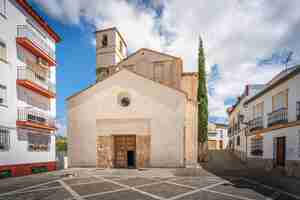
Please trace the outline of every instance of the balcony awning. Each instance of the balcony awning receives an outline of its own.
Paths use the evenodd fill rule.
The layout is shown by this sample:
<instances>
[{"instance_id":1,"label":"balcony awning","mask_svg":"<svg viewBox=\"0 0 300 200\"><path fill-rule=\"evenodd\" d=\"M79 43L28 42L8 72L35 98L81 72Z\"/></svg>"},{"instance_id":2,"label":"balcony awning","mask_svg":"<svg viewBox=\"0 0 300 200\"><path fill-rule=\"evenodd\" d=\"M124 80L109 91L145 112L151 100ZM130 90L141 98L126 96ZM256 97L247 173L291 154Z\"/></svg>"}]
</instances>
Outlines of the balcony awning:
<instances>
[{"instance_id":1,"label":"balcony awning","mask_svg":"<svg viewBox=\"0 0 300 200\"><path fill-rule=\"evenodd\" d=\"M41 57L47 61L50 65L51 66L56 66L56 61L43 50L31 41L29 38L25 37L17 37L16 42L17 40L17 43L28 50L33 54L37 56Z\"/></svg>"},{"instance_id":2,"label":"balcony awning","mask_svg":"<svg viewBox=\"0 0 300 200\"><path fill-rule=\"evenodd\" d=\"M16 123L17 126L20 127L25 127L25 128L27 127L39 129L45 129L43 130L54 131L58 129L56 127L52 127L44 124L41 124L29 121L24 121L18 120Z\"/></svg>"},{"instance_id":3,"label":"balcony awning","mask_svg":"<svg viewBox=\"0 0 300 200\"><path fill-rule=\"evenodd\" d=\"M40 86L28 80L17 80L17 84L22 86L26 88L36 92L48 98L55 98L56 94L52 92L48 90L47 90Z\"/></svg>"}]
</instances>

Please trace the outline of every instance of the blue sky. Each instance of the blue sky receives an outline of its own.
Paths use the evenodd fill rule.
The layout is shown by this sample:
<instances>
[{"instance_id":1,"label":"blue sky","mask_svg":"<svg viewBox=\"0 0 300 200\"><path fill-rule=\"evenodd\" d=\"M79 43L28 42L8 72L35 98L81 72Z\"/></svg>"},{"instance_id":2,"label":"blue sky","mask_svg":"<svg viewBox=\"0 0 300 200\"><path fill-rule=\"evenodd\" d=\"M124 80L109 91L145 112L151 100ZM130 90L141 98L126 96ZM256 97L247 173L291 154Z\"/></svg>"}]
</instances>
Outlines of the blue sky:
<instances>
[{"instance_id":1,"label":"blue sky","mask_svg":"<svg viewBox=\"0 0 300 200\"><path fill-rule=\"evenodd\" d=\"M197 71L197 51L199 34L203 39L205 48L209 93L209 112L212 120L222 122L227 119L226 108L234 103L236 97L242 93L246 84L261 84L266 82L283 69L282 60L288 51L294 51L293 57L297 60L300 44L298 37L300 21L300 14L297 9L300 5L299 0L291 0L287 3L281 0L264 1L260 0L241 0L237 1L233 0L224 1L214 0L191 0L187 3L181 0L129 0L125 1L113 0L53 0L49 1L39 0L29 0L33 6L59 34L62 38L62 42L57 45L57 116L63 131L66 125L65 114L65 98L95 82L95 43L93 30L115 26L122 32L129 46L129 53L145 47L182 57L185 71Z\"/></svg>"}]
</instances>

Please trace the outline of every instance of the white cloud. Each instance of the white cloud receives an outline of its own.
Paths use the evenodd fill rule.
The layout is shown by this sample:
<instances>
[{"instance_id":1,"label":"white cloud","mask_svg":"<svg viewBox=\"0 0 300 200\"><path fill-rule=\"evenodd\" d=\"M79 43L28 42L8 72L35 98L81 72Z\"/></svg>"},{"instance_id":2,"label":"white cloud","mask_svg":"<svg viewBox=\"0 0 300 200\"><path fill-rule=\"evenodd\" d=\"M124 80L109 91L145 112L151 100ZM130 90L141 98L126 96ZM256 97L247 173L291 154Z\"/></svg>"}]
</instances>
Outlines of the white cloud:
<instances>
[{"instance_id":1,"label":"white cloud","mask_svg":"<svg viewBox=\"0 0 300 200\"><path fill-rule=\"evenodd\" d=\"M57 129L56 134L62 136L66 136L67 126L66 122L66 118L60 118L55 120L57 121L55 122L56 126Z\"/></svg>"},{"instance_id":2,"label":"white cloud","mask_svg":"<svg viewBox=\"0 0 300 200\"><path fill-rule=\"evenodd\" d=\"M300 50L300 43L297 39L300 28L300 13L298 9L300 5L300 1L296 0L283 1L279 0L230 0L226 1L212 0L192 0L188 1L176 0L159 0L151 1L151 6L142 8L138 4L141 0L122 1L118 0L54 0L48 1L34 0L46 10L49 14L65 23L80 25L83 18L89 23L98 28L117 26L124 35L129 45L131 52L143 47L151 48L168 52L183 58L185 71L197 71L197 57L198 37L200 33L204 41L208 71L213 64L218 64L221 75L221 79L215 83L215 94L209 98L209 109L211 115L226 116L224 102L228 96L238 96L244 88L245 84L258 83L263 83L267 81L276 73L280 71L283 67L257 67L256 62L258 58L270 55L275 51L282 48L287 48L296 52ZM162 15L158 18L152 7L164 7Z\"/></svg>"}]
</instances>

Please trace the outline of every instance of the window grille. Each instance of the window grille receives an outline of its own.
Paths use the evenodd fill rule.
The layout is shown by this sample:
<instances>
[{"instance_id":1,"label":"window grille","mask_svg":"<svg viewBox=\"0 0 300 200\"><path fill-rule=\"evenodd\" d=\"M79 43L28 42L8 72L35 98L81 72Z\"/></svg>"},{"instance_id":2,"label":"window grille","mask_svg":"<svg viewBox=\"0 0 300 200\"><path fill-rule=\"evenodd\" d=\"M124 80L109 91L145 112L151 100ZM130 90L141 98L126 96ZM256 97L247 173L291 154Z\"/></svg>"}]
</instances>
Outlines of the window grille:
<instances>
[{"instance_id":1,"label":"window grille","mask_svg":"<svg viewBox=\"0 0 300 200\"><path fill-rule=\"evenodd\" d=\"M7 90L6 86L0 84L0 105L6 105L7 103Z\"/></svg>"},{"instance_id":2,"label":"window grille","mask_svg":"<svg viewBox=\"0 0 300 200\"><path fill-rule=\"evenodd\" d=\"M263 154L263 138L252 138L251 141L251 155L256 156L262 156Z\"/></svg>"},{"instance_id":3,"label":"window grille","mask_svg":"<svg viewBox=\"0 0 300 200\"><path fill-rule=\"evenodd\" d=\"M50 149L50 136L48 135L43 135L29 132L28 135L28 150L31 151L49 151Z\"/></svg>"},{"instance_id":4,"label":"window grille","mask_svg":"<svg viewBox=\"0 0 300 200\"><path fill-rule=\"evenodd\" d=\"M0 151L8 151L10 147L10 140L9 129L4 127L0 127Z\"/></svg>"}]
</instances>

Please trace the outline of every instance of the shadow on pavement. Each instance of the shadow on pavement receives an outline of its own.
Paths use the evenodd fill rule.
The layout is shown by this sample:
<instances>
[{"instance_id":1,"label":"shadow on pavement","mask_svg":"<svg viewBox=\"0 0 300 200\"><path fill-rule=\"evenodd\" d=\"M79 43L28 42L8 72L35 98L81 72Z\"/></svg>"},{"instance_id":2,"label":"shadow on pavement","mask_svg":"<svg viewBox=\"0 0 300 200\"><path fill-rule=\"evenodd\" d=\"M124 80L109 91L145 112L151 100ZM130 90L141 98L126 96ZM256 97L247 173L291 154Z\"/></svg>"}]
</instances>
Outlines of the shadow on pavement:
<instances>
[{"instance_id":1,"label":"shadow on pavement","mask_svg":"<svg viewBox=\"0 0 300 200\"><path fill-rule=\"evenodd\" d=\"M287 199L295 199L293 198L277 192L280 190L296 195L300 196L300 178L288 177L279 174L268 172L261 170L250 169L244 164L236 157L230 152L225 150L210 150L210 158L209 162L205 163L201 163L199 168L195 168L177 169L175 173L176 176L189 176L193 177L214 175L222 178L231 182L230 186L225 184L219 187L220 191L230 191L235 192L235 188L241 189L241 188L245 189L245 193L252 191L265 197L268 197L272 199L278 199L282 200ZM276 189L272 191L269 186ZM255 199L259 199L257 196Z\"/></svg>"}]
</instances>

